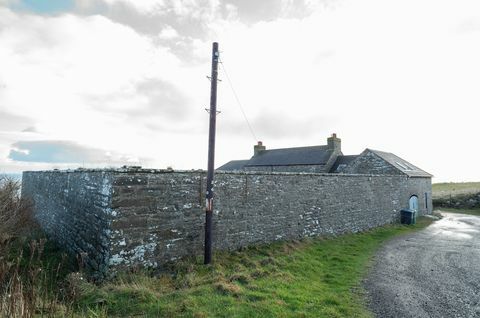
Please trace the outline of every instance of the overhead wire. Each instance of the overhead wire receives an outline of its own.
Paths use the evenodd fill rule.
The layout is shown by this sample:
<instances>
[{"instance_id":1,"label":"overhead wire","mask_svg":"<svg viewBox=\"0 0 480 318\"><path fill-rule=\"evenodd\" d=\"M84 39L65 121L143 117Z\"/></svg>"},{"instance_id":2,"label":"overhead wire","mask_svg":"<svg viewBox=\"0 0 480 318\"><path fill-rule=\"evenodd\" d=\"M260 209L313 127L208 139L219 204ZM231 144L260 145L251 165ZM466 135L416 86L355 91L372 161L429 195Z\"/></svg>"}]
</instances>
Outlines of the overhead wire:
<instances>
[{"instance_id":1,"label":"overhead wire","mask_svg":"<svg viewBox=\"0 0 480 318\"><path fill-rule=\"evenodd\" d=\"M256 135L247 117L243 107L237 94L234 88L231 80L227 72L223 62L222 60L218 60L222 68L228 83L232 91L238 106L239 107L244 118L246 122L250 132L255 142L259 141L258 140Z\"/></svg>"}]
</instances>

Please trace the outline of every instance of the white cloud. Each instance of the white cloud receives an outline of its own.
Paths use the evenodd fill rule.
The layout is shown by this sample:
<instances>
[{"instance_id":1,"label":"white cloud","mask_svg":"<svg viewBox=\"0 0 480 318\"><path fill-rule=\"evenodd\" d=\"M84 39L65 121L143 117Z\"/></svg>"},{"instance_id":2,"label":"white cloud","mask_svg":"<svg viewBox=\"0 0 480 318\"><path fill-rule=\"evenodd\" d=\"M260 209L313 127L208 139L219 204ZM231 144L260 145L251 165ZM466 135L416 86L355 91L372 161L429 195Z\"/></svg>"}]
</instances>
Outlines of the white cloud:
<instances>
[{"instance_id":1,"label":"white cloud","mask_svg":"<svg viewBox=\"0 0 480 318\"><path fill-rule=\"evenodd\" d=\"M413 1L347 0L327 2L285 0L276 4L256 6L254 1L141 1L109 0L106 7L101 6L102 1L82 0L77 5L89 10L98 5L98 15L43 17L16 13L0 8L0 110L13 115L28 117L28 125L39 131L26 136L11 133L8 140L70 140L93 147L156 158L159 166L171 165L183 168L202 168L205 162L207 117L203 109L208 106L209 82L204 78L209 72L211 41L219 41L223 60L254 129L269 148L325 143L326 136L335 131L342 138L345 154L358 153L367 147L394 152L437 176L439 180L480 179L471 169L479 154L474 146L480 98L477 92L480 85L480 32L476 32L480 3L472 0ZM222 72L219 87L219 105L217 163L251 156L252 139ZM459 159L456 148L466 153L461 165L451 165ZM3 146L0 155L8 154L8 146ZM294 134L295 125L302 125Z\"/></svg>"},{"instance_id":2,"label":"white cloud","mask_svg":"<svg viewBox=\"0 0 480 318\"><path fill-rule=\"evenodd\" d=\"M175 29L168 25L160 32L159 37L159 38L168 40L178 38L179 34L178 33Z\"/></svg>"},{"instance_id":3,"label":"white cloud","mask_svg":"<svg viewBox=\"0 0 480 318\"><path fill-rule=\"evenodd\" d=\"M195 87L200 85L192 83L192 75L197 71L185 68L181 61L166 47L155 45L149 37L139 34L130 28L99 15L83 17L66 14L54 17L45 17L28 14L18 14L6 9L0 9L0 67L2 71L0 78L0 111L23 119L24 124L10 128L16 130L0 132L0 157L6 158L13 143L17 141L64 140L75 142L95 148L110 149L117 152L134 154L142 158L152 154L159 158L158 151L176 143L175 139L155 132L171 129L178 132L199 124L187 124L185 115L190 111L191 95L196 95L196 89L185 89L184 86ZM203 76L194 76L193 81L207 84ZM175 123L171 116L183 118L184 124ZM2 159L0 165L12 166L11 160ZM36 133L19 131L35 126ZM175 161L163 155L170 165ZM161 160L156 164L166 166Z\"/></svg>"},{"instance_id":4,"label":"white cloud","mask_svg":"<svg viewBox=\"0 0 480 318\"><path fill-rule=\"evenodd\" d=\"M473 145L480 98L475 92L480 84L480 61L476 58L480 53L479 34L474 32L458 36L457 26L474 12L480 12L480 4L473 1L462 1L460 5L453 6L451 1L430 2L350 1L335 10L321 9L303 20L281 19L266 23L258 23L248 27L241 24L218 24L216 29L226 65L235 81L247 113L254 118L264 109L293 117L325 116L334 120L336 129L319 123L316 134L306 134L302 137L285 138L263 142L274 147L324 143L324 137L335 130L343 139L345 153L358 153L366 146L395 152L436 175L439 180L479 179L480 175L468 171L478 154ZM458 160L458 153L455 148L473 154L461 167L450 163ZM238 148L247 149L239 158L249 157L251 147L244 143ZM236 104L232 98L222 103L230 106ZM323 52L332 52L325 60ZM247 130L241 142L249 137ZM223 109L222 116L226 116L227 109Z\"/></svg>"}]
</instances>

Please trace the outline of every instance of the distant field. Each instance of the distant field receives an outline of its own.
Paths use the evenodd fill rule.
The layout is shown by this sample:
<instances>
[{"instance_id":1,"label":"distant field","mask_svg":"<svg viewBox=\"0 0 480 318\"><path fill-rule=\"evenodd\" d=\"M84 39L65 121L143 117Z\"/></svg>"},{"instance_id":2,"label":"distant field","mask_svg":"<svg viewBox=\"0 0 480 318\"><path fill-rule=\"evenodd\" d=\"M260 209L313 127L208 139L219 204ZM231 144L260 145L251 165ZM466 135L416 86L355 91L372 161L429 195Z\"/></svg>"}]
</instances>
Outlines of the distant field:
<instances>
[{"instance_id":1,"label":"distant field","mask_svg":"<svg viewBox=\"0 0 480 318\"><path fill-rule=\"evenodd\" d=\"M442 198L459 195L476 193L480 192L480 182L466 182L462 183L436 183L432 185L433 194L433 198Z\"/></svg>"},{"instance_id":2,"label":"distant field","mask_svg":"<svg viewBox=\"0 0 480 318\"><path fill-rule=\"evenodd\" d=\"M450 208L446 208L442 207L437 209L438 212L446 212L453 213L466 214L480 216L480 210L479 208L475 209L466 209Z\"/></svg>"}]
</instances>

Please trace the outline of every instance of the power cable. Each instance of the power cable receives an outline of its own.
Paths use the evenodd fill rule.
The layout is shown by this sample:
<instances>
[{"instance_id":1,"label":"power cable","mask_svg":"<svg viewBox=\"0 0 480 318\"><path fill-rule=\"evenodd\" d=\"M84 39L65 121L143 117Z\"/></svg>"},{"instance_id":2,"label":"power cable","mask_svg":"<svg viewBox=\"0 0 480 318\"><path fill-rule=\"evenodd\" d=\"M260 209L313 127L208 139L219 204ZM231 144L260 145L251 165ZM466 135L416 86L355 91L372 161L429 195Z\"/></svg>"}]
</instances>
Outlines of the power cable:
<instances>
[{"instance_id":1,"label":"power cable","mask_svg":"<svg viewBox=\"0 0 480 318\"><path fill-rule=\"evenodd\" d=\"M230 87L236 100L237 104L240 109L243 116L246 122L250 132L255 142L259 141L258 140L248 119L242 105L238 96L235 90L228 74L224 65L223 61L219 61L220 64L226 77Z\"/></svg>"}]
</instances>

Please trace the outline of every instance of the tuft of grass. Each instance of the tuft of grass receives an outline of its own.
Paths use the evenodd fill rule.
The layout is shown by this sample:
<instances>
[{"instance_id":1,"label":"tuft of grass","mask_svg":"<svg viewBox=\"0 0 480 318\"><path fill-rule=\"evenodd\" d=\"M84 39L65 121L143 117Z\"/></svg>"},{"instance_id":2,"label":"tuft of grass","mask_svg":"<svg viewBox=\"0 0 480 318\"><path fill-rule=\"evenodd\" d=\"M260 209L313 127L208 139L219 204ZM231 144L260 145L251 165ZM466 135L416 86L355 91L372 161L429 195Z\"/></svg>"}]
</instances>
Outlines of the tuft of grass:
<instances>
[{"instance_id":1,"label":"tuft of grass","mask_svg":"<svg viewBox=\"0 0 480 318\"><path fill-rule=\"evenodd\" d=\"M292 242L275 243L263 246L255 246L234 252L216 252L213 265L204 266L199 258L192 258L171 266L171 272L156 275L147 271L128 274L123 272L115 279L100 286L85 289L76 302L76 313L96 313L110 317L140 316L145 317L321 317L372 317L364 305L361 282L366 273L372 257L379 246L392 237L420 229L430 224L432 220L425 218L420 218L415 226L391 225L365 232L329 238L308 239Z\"/></svg>"},{"instance_id":2,"label":"tuft of grass","mask_svg":"<svg viewBox=\"0 0 480 318\"><path fill-rule=\"evenodd\" d=\"M230 295L236 297L238 297L242 291L242 289L238 285L233 282L230 282L222 280L214 284L214 288L219 292L224 295Z\"/></svg>"}]
</instances>

